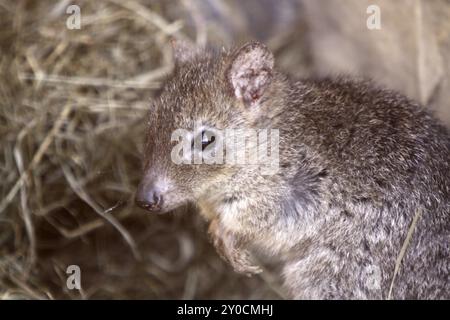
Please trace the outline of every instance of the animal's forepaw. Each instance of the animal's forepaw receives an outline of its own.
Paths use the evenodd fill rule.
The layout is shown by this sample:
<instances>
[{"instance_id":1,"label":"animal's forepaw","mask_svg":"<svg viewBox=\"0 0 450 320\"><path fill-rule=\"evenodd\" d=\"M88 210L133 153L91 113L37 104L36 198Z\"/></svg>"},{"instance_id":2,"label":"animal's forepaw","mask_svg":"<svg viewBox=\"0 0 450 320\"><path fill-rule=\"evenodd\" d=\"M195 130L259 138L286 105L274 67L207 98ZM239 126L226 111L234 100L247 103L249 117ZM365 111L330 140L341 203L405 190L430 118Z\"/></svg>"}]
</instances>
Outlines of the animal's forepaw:
<instances>
[{"instance_id":1,"label":"animal's forepaw","mask_svg":"<svg viewBox=\"0 0 450 320\"><path fill-rule=\"evenodd\" d=\"M249 251L241 247L241 242L237 236L221 226L217 219L214 219L209 226L209 234L214 246L221 257L230 264L236 272L249 275L261 273L263 270L258 266L253 264Z\"/></svg>"},{"instance_id":2,"label":"animal's forepaw","mask_svg":"<svg viewBox=\"0 0 450 320\"><path fill-rule=\"evenodd\" d=\"M259 266L255 265L252 261L250 253L244 249L235 249L227 259L230 263L236 272L249 276L260 273L263 271Z\"/></svg>"}]
</instances>

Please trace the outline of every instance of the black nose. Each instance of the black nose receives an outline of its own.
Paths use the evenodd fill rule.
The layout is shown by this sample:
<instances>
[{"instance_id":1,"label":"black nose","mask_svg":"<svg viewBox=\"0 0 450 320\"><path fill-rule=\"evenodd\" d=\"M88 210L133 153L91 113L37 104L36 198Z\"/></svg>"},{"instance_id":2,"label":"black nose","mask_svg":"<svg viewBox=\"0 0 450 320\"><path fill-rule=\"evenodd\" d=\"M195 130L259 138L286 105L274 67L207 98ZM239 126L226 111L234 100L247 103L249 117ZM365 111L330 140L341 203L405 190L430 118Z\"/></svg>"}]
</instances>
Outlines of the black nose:
<instances>
[{"instance_id":1,"label":"black nose","mask_svg":"<svg viewBox=\"0 0 450 320\"><path fill-rule=\"evenodd\" d=\"M163 203L163 198L159 190L150 184L141 184L138 188L135 201L137 205L144 209L155 212L160 211Z\"/></svg>"}]
</instances>

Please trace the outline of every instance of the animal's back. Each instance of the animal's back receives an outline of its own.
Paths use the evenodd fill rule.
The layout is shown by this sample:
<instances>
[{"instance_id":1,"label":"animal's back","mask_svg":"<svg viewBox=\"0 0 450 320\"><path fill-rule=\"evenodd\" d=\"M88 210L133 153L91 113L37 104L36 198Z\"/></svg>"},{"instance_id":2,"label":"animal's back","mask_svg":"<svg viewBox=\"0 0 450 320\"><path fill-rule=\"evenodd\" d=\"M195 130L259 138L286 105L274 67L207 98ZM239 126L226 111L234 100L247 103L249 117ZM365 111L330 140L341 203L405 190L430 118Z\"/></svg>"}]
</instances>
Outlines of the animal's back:
<instances>
[{"instance_id":1,"label":"animal's back","mask_svg":"<svg viewBox=\"0 0 450 320\"><path fill-rule=\"evenodd\" d=\"M304 288L328 297L387 298L394 274L395 263L411 227L413 233L393 285L392 298L450 298L450 164L450 141L448 131L418 105L399 94L374 87L370 82L356 82L346 79L324 80L292 85L293 100L285 119L295 131L290 145L302 142L293 149L300 150L309 149L308 154L315 153L318 162L310 166L310 175L300 171L292 179L293 188L302 189L298 202L305 201L304 195L313 192L318 194L317 206L326 218L319 217L314 242L322 244L308 255L293 260L286 269L289 278L304 277L303 272L320 283L316 288ZM321 269L333 274L336 280L328 282L319 281ZM308 259L317 262L317 267L303 269L302 264ZM417 214L419 218L413 229L411 225ZM301 288L295 288L297 281L292 281L294 289L301 292Z\"/></svg>"}]
</instances>

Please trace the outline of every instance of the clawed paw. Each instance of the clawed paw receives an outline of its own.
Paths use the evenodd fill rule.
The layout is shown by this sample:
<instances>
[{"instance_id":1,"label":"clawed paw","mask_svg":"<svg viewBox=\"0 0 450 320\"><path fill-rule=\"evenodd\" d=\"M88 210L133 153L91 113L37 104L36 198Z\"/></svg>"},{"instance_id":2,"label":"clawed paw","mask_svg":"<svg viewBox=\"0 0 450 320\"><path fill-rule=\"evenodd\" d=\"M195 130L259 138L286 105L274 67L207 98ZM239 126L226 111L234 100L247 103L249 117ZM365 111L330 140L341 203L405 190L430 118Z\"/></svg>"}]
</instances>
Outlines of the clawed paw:
<instances>
[{"instance_id":1,"label":"clawed paw","mask_svg":"<svg viewBox=\"0 0 450 320\"><path fill-rule=\"evenodd\" d=\"M242 241L234 234L221 226L217 219L216 219L211 222L208 231L214 246L221 257L231 265L236 272L249 276L260 273L263 271L260 267L255 265L252 261L250 252L242 247Z\"/></svg>"}]
</instances>

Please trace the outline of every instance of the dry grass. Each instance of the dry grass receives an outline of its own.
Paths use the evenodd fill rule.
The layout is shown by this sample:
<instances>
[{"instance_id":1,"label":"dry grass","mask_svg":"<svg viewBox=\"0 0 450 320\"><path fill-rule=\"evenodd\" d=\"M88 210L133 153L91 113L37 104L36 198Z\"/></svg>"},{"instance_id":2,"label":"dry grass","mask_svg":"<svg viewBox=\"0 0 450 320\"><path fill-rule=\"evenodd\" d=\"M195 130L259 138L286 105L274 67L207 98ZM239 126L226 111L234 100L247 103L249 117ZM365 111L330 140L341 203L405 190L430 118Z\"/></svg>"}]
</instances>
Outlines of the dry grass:
<instances>
[{"instance_id":1,"label":"dry grass","mask_svg":"<svg viewBox=\"0 0 450 320\"><path fill-rule=\"evenodd\" d=\"M65 25L67 16L64 11L69 1L17 1L0 0L0 233L0 298L7 298L244 298L274 298L278 297L261 278L247 278L236 275L218 257L206 238L206 225L188 208L167 216L152 216L136 208L132 202L140 171L140 151L148 102L160 84L161 77L171 70L170 36L187 37L182 21L172 21L165 16L169 1L76 1L82 8L82 30L68 30ZM83 291L67 290L65 268L73 264L81 266ZM193 16L197 29L196 39L200 42L206 41L201 19Z\"/></svg>"}]
</instances>

